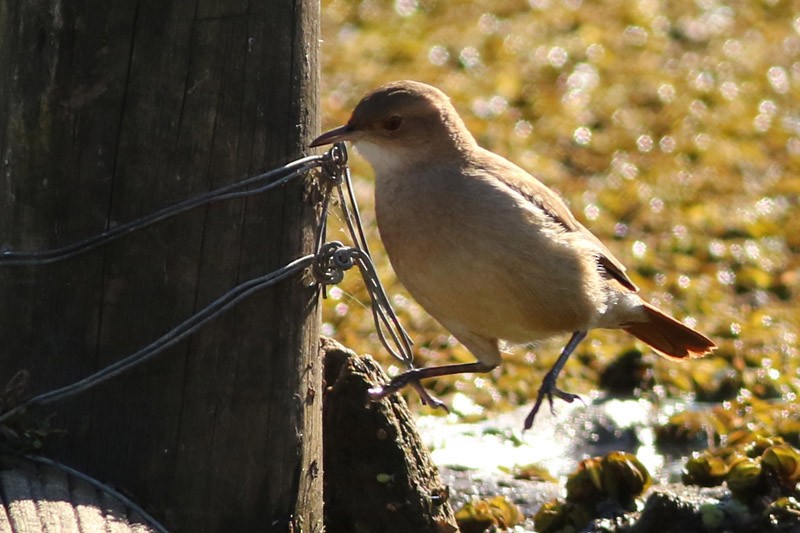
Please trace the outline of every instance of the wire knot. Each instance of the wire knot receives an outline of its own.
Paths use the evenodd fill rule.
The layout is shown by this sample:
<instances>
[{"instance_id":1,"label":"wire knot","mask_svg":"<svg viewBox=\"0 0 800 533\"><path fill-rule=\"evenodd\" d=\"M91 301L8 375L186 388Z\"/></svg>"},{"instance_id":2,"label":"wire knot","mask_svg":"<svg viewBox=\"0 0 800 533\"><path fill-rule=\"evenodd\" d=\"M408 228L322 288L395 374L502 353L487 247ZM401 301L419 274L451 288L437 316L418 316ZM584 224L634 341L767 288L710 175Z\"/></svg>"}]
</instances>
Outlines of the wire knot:
<instances>
[{"instance_id":1,"label":"wire knot","mask_svg":"<svg viewBox=\"0 0 800 533\"><path fill-rule=\"evenodd\" d=\"M334 144L323 156L321 167L324 176L331 181L333 185L340 185L343 181L349 158L344 142L340 142Z\"/></svg>"},{"instance_id":2,"label":"wire knot","mask_svg":"<svg viewBox=\"0 0 800 533\"><path fill-rule=\"evenodd\" d=\"M359 250L349 247L338 241L324 243L317 254L313 269L314 276L318 282L327 285L338 284L343 280L344 272L355 265Z\"/></svg>"}]
</instances>

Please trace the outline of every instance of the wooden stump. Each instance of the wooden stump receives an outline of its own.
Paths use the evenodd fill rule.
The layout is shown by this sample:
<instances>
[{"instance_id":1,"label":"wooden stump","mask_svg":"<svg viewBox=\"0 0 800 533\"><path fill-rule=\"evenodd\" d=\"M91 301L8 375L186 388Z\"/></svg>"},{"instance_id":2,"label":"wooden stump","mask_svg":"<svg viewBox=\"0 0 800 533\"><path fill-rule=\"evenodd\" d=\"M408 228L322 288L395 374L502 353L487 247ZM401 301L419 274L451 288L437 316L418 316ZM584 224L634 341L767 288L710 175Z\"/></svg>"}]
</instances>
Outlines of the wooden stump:
<instances>
[{"instance_id":1,"label":"wooden stump","mask_svg":"<svg viewBox=\"0 0 800 533\"><path fill-rule=\"evenodd\" d=\"M358 356L335 341L323 338L320 350L325 362L325 388L323 423L325 508L326 530L330 533L346 532L351 533L390 531L394 533L451 532L458 530L448 499L448 488L443 485L438 472L417 433L407 404L400 395L393 395L379 402L368 400L367 390L374 385L388 381L386 375L372 358Z\"/></svg>"},{"instance_id":2,"label":"wooden stump","mask_svg":"<svg viewBox=\"0 0 800 533\"><path fill-rule=\"evenodd\" d=\"M122 497L65 470L42 461L3 453L0 457L0 532L25 532L30 533L53 532L95 533L100 532L129 533L153 533L164 530L161 526L153 523L151 518L142 515Z\"/></svg>"}]
</instances>

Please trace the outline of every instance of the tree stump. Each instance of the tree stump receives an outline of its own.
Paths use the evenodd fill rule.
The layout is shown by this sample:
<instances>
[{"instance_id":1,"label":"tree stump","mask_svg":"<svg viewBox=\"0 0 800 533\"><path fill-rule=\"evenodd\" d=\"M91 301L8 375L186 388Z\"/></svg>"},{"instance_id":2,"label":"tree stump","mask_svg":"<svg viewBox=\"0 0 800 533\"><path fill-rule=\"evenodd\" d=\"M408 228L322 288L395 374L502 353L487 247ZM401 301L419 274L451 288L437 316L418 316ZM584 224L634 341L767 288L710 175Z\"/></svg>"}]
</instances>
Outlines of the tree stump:
<instances>
[{"instance_id":1,"label":"tree stump","mask_svg":"<svg viewBox=\"0 0 800 533\"><path fill-rule=\"evenodd\" d=\"M323 337L320 350L325 362L325 382L323 423L324 459L325 524L328 533L346 532L351 533L389 531L396 533L450 533L458 530L452 510L447 500L449 492L418 435L407 404L400 395L393 395L379 402L371 401L366 394L368 389L389 379L372 358L358 356L335 341Z\"/></svg>"}]
</instances>

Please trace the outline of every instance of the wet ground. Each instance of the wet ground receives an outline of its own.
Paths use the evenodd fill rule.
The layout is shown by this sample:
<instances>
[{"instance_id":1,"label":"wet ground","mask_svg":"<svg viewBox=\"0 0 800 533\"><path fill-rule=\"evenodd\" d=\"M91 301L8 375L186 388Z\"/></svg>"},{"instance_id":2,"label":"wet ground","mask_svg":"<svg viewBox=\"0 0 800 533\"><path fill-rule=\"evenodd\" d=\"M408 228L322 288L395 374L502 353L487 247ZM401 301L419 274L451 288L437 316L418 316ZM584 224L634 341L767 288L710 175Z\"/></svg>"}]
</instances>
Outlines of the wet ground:
<instances>
[{"instance_id":1,"label":"wet ground","mask_svg":"<svg viewBox=\"0 0 800 533\"><path fill-rule=\"evenodd\" d=\"M552 476L563 481L581 459L614 451L625 451L636 454L656 481L663 483L679 481L683 456L668 457L656 450L653 428L658 420L667 417L677 410L687 408L687 404L676 402L658 405L645 400L623 400L595 401L587 397L587 405L576 402L572 404L557 403L555 414L545 407L540 411L531 430L523 431L523 422L529 408L523 407L508 413L489 416L486 420L475 422L458 422L457 415L439 416L423 416L417 419L418 428L438 465L473 470L484 473L493 473L516 466L535 463L547 469ZM456 397L452 408L461 411L480 408L470 403L466 397Z\"/></svg>"},{"instance_id":2,"label":"wet ground","mask_svg":"<svg viewBox=\"0 0 800 533\"><path fill-rule=\"evenodd\" d=\"M635 454L652 475L655 483L647 494L658 492L698 506L707 503L717 504L729 494L725 487L703 488L678 484L685 455L665 455L656 448L652 429L657 421L679 410L689 408L688 404L675 402L657 405L645 400L594 400L586 398L587 403L557 404L555 414L544 408L538 415L533 428L527 431L522 430L528 407L477 422L460 422L457 415L420 417L417 421L418 428L440 470L444 483L450 487L451 503L456 510L473 500L503 496L515 504L526 518L513 531L534 531L533 515L545 503L564 496L566 478L583 458L603 455L611 451L627 451ZM558 481L534 481L514 478L517 467L533 463L544 468ZM480 415L480 408L465 397L455 397L452 407L460 412Z\"/></svg>"}]
</instances>

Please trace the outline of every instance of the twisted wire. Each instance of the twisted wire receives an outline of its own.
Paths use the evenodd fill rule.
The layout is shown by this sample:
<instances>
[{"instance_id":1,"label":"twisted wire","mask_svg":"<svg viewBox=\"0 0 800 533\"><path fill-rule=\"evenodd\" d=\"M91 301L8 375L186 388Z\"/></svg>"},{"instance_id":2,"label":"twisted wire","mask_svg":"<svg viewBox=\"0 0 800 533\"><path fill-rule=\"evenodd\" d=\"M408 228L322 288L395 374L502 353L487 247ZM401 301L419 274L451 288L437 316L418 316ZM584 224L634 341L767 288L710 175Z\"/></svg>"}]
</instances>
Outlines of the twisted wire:
<instances>
[{"instance_id":1,"label":"twisted wire","mask_svg":"<svg viewBox=\"0 0 800 533\"><path fill-rule=\"evenodd\" d=\"M64 472L69 475L80 479L101 491L111 496L119 501L126 507L134 511L144 520L147 526L153 529L158 533L168 533L166 528L148 513L144 509L129 498L120 492L94 478L64 464L42 456L27 454L17 454L21 457L32 462L39 463Z\"/></svg>"},{"instance_id":2,"label":"twisted wire","mask_svg":"<svg viewBox=\"0 0 800 533\"><path fill-rule=\"evenodd\" d=\"M192 334L209 321L215 318L254 293L278 282L310 265L315 258L314 254L309 254L293 261L283 267L263 276L255 278L236 286L168 332L151 343L130 355L109 365L98 371L71 384L33 397L0 415L0 424L16 414L34 406L43 405L75 395L110 379L148 360Z\"/></svg>"},{"instance_id":3,"label":"twisted wire","mask_svg":"<svg viewBox=\"0 0 800 533\"><path fill-rule=\"evenodd\" d=\"M354 245L351 249L337 242L329 243L325 251L334 257L333 262L322 262L329 270L323 270L324 275L316 278L322 283L328 283L325 276L330 276L340 282L343 277L343 271L357 264L371 301L371 309L379 340L390 354L409 368L413 368L413 342L403 327L394 311L378 276L370 252L352 183L345 143L336 143L331 151L331 164L323 166L323 174L329 178L337 190L347 227ZM333 274L330 269L341 269L338 274ZM318 254L324 250L320 249Z\"/></svg>"},{"instance_id":4,"label":"twisted wire","mask_svg":"<svg viewBox=\"0 0 800 533\"><path fill-rule=\"evenodd\" d=\"M26 266L50 264L73 257L97 248L128 234L197 207L215 202L243 197L262 193L285 184L312 169L320 167L327 162L328 157L324 155L315 155L302 158L277 168L213 190L164 208L129 222L117 226L99 234L77 242L48 250L27 252L8 250L0 252L0 266ZM275 180L262 185L259 184L285 172L289 173ZM257 188L240 190L253 185L259 185Z\"/></svg>"}]
</instances>

